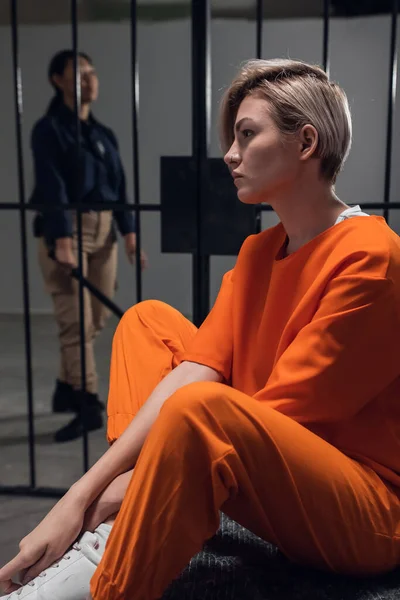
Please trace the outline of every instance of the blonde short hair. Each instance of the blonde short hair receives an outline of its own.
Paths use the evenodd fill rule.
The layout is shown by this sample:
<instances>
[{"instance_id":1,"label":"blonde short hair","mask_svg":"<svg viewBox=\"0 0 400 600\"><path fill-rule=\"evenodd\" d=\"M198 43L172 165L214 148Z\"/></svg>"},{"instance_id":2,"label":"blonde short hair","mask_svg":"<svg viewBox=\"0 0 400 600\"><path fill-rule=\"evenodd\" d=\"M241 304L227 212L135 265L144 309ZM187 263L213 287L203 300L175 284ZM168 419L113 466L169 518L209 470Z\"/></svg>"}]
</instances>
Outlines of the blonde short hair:
<instances>
[{"instance_id":1,"label":"blonde short hair","mask_svg":"<svg viewBox=\"0 0 400 600\"><path fill-rule=\"evenodd\" d=\"M350 150L352 135L351 117L346 94L340 86L330 81L327 75L320 67L289 59L274 59L272 60L251 60L245 63L225 94L222 100L220 120L220 136L222 148L225 154L234 142L234 124L240 104L246 96L255 95L268 101L276 125L283 135L293 135L305 125L310 124L316 128L319 138L315 156L321 160L321 175L333 184L345 161Z\"/></svg>"}]
</instances>

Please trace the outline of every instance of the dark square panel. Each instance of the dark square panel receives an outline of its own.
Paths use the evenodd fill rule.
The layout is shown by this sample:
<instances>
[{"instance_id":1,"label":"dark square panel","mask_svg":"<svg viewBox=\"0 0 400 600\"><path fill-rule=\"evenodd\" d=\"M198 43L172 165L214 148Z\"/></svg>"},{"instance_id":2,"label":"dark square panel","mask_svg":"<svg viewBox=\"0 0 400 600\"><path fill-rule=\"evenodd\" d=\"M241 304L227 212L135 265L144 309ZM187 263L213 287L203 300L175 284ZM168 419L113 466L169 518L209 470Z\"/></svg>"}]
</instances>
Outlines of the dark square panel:
<instances>
[{"instance_id":1,"label":"dark square panel","mask_svg":"<svg viewBox=\"0 0 400 600\"><path fill-rule=\"evenodd\" d=\"M202 238L203 253L207 255L236 255L246 237L255 232L255 207L241 204L236 195L236 190L228 170L222 159L212 158L204 162L202 170L202 208L201 215L203 240ZM190 157L161 157L162 251L174 253L193 253L196 249L196 173L194 160Z\"/></svg>"},{"instance_id":2,"label":"dark square panel","mask_svg":"<svg viewBox=\"0 0 400 600\"><path fill-rule=\"evenodd\" d=\"M244 239L256 231L255 216L255 207L242 204L237 197L237 191L227 167L222 159L211 158L204 164L204 177L203 184L204 196L202 205L203 229L205 237L203 242L206 254L213 255L236 255L239 251Z\"/></svg>"},{"instance_id":3,"label":"dark square panel","mask_svg":"<svg viewBox=\"0 0 400 600\"><path fill-rule=\"evenodd\" d=\"M162 252L168 253L194 253L196 244L195 199L196 182L194 163L191 157L161 157L161 235Z\"/></svg>"}]
</instances>

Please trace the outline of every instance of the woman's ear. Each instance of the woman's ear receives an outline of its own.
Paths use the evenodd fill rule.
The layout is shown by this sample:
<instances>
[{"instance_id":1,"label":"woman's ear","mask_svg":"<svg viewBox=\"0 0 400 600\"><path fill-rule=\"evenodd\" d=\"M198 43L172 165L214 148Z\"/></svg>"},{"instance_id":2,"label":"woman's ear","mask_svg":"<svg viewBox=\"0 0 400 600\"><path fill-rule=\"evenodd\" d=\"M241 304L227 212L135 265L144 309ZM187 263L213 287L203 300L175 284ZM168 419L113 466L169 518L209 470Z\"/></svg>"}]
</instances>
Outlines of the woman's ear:
<instances>
[{"instance_id":1,"label":"woman's ear","mask_svg":"<svg viewBox=\"0 0 400 600\"><path fill-rule=\"evenodd\" d=\"M309 124L302 127L300 131L299 137L300 147L300 160L306 160L313 156L315 152L318 145L319 137L316 128L312 125Z\"/></svg>"},{"instance_id":2,"label":"woman's ear","mask_svg":"<svg viewBox=\"0 0 400 600\"><path fill-rule=\"evenodd\" d=\"M60 90L63 91L63 77L57 74L53 74L51 78L52 83Z\"/></svg>"}]
</instances>

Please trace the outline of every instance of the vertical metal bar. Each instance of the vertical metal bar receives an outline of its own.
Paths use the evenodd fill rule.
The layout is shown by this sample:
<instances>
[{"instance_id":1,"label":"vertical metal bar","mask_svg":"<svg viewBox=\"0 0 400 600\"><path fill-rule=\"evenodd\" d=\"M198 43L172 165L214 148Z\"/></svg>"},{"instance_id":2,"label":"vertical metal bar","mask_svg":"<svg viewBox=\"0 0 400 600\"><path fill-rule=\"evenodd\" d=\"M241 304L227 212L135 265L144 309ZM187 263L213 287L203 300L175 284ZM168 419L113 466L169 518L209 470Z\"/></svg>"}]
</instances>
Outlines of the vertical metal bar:
<instances>
[{"instance_id":1,"label":"vertical metal bar","mask_svg":"<svg viewBox=\"0 0 400 600\"><path fill-rule=\"evenodd\" d=\"M392 148L393 130L393 119L394 107L396 102L397 88L397 30L398 8L398 0L393 0L392 5L391 31L390 46L389 71L388 109L387 120L387 135L385 165L384 200L385 205L384 212L384 218L389 222L389 207L390 199L391 177Z\"/></svg>"},{"instance_id":2,"label":"vertical metal bar","mask_svg":"<svg viewBox=\"0 0 400 600\"><path fill-rule=\"evenodd\" d=\"M139 155L138 119L139 107L139 70L137 54L137 0L131 0L130 10L131 24L130 23L131 39L131 72L132 94L132 148L133 152L134 202L140 205L140 186ZM135 210L137 250L136 255L136 302L142 301L142 280L141 257L141 212L137 209Z\"/></svg>"},{"instance_id":3,"label":"vertical metal bar","mask_svg":"<svg viewBox=\"0 0 400 600\"><path fill-rule=\"evenodd\" d=\"M256 58L261 60L262 54L262 42L263 20L263 0L257 0L256 7Z\"/></svg>"},{"instance_id":4,"label":"vertical metal bar","mask_svg":"<svg viewBox=\"0 0 400 600\"><path fill-rule=\"evenodd\" d=\"M323 17L323 67L329 77L330 66L329 57L329 45L330 23L330 9L331 7L330 0L323 0L324 4Z\"/></svg>"},{"instance_id":5,"label":"vertical metal bar","mask_svg":"<svg viewBox=\"0 0 400 600\"><path fill-rule=\"evenodd\" d=\"M192 154L195 162L196 180L196 247L193 257L193 321L199 327L209 311L210 268L209 257L204 254L203 245L203 232L202 203L204 172L208 155L210 136L211 110L211 54L210 31L210 0L192 0L191 26L192 48Z\"/></svg>"},{"instance_id":6,"label":"vertical metal bar","mask_svg":"<svg viewBox=\"0 0 400 600\"><path fill-rule=\"evenodd\" d=\"M262 43L263 21L263 0L257 0L256 7L256 58L261 60L262 54ZM261 206L257 205L255 212L255 225L256 233L261 232L262 228L262 215Z\"/></svg>"},{"instance_id":7,"label":"vertical metal bar","mask_svg":"<svg viewBox=\"0 0 400 600\"><path fill-rule=\"evenodd\" d=\"M11 0L12 49L13 72L15 105L17 152L19 201L21 251L22 265L25 347L27 399L28 418L29 453L30 487L36 488L36 480L35 441L33 395L32 360L30 309L30 300L26 220L26 213L23 209L26 201L25 194L25 186L22 138L22 127L23 111L22 90L21 69L19 63L18 14L17 0Z\"/></svg>"},{"instance_id":8,"label":"vertical metal bar","mask_svg":"<svg viewBox=\"0 0 400 600\"><path fill-rule=\"evenodd\" d=\"M79 186L80 179L81 131L80 111L81 99L81 88L79 62L78 37L78 15L77 0L71 0L71 18L73 57L74 79L75 83L74 90L74 108L76 135L75 146L75 177L76 185L74 186L75 198L74 198L77 211L78 260L78 266L79 272L83 274L83 254L82 231L82 210L80 206L81 200ZM80 407L84 416L86 412L86 400L84 394L86 390L86 359L85 344L86 340L85 331L84 288L83 283L81 278L79 278L79 310L80 332L81 386L82 395L81 402L84 404ZM89 467L89 458L88 437L85 424L86 420L83 417L83 469L85 473Z\"/></svg>"}]
</instances>

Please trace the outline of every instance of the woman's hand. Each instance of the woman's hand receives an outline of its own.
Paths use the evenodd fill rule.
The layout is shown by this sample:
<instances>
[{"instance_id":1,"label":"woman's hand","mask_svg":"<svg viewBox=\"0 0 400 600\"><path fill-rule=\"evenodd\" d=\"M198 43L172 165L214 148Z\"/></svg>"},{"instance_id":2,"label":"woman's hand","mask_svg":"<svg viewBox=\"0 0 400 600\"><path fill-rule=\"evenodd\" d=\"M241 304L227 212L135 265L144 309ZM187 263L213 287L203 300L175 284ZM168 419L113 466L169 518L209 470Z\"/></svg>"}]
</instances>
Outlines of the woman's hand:
<instances>
[{"instance_id":1,"label":"woman's hand","mask_svg":"<svg viewBox=\"0 0 400 600\"><path fill-rule=\"evenodd\" d=\"M137 244L136 237L136 233L129 233L124 236L125 244L125 251L128 259L131 264L133 264L136 253ZM146 268L148 264L148 259L146 253L141 249L141 255L140 260L142 269Z\"/></svg>"},{"instance_id":2,"label":"woman's hand","mask_svg":"<svg viewBox=\"0 0 400 600\"><path fill-rule=\"evenodd\" d=\"M72 247L72 240L69 236L65 238L60 238L56 240L55 251L55 258L58 263L63 266L69 269L76 267L76 259Z\"/></svg>"},{"instance_id":3,"label":"woman's hand","mask_svg":"<svg viewBox=\"0 0 400 600\"><path fill-rule=\"evenodd\" d=\"M83 504L80 498L68 492L53 508L35 529L20 542L20 551L10 562L0 569L0 587L7 593L18 588L13 584L13 580L18 574L24 584L30 581L62 557L76 540L81 532L85 513Z\"/></svg>"},{"instance_id":4,"label":"woman's hand","mask_svg":"<svg viewBox=\"0 0 400 600\"><path fill-rule=\"evenodd\" d=\"M111 482L92 504L86 512L83 525L83 531L89 531L93 532L99 525L117 514L120 508L133 472L132 470L119 476Z\"/></svg>"}]
</instances>

